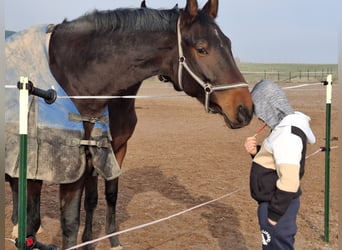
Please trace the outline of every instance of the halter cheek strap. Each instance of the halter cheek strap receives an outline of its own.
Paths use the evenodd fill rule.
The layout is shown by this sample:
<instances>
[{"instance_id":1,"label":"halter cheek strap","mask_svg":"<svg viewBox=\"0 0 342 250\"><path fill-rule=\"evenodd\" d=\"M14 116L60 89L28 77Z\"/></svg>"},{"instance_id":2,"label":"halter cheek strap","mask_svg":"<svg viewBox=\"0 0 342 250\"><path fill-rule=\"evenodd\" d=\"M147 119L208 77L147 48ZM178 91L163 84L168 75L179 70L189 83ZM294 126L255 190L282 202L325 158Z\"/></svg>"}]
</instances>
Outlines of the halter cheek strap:
<instances>
[{"instance_id":1,"label":"halter cheek strap","mask_svg":"<svg viewBox=\"0 0 342 250\"><path fill-rule=\"evenodd\" d=\"M210 83L204 81L195 74L189 67L186 61L181 44L182 41L180 27L180 21L181 17L179 17L177 23L177 31L178 51L179 57L178 78L178 85L179 89L183 90L182 79L182 75L183 69L184 67L187 71L198 84L204 89L205 93L205 109L208 113L212 111L211 110L209 106L210 94L215 91L217 91L235 88L244 87L248 87L248 83L239 83L223 85L218 86L214 86Z\"/></svg>"}]
</instances>

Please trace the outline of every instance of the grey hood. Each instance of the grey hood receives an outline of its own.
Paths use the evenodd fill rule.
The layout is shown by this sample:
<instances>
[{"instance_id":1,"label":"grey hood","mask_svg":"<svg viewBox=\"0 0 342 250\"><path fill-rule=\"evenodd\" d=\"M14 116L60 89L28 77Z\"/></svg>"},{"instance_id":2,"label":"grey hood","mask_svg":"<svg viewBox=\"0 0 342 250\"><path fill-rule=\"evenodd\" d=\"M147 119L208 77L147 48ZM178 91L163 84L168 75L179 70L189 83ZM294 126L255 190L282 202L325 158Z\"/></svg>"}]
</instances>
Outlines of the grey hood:
<instances>
[{"instance_id":1,"label":"grey hood","mask_svg":"<svg viewBox=\"0 0 342 250\"><path fill-rule=\"evenodd\" d=\"M254 112L257 117L262 120L273 130L283 119L286 116L294 113L294 111L288 100L286 95L280 87L275 83L271 81L267 80L262 80L253 87L251 94L254 105Z\"/></svg>"}]
</instances>

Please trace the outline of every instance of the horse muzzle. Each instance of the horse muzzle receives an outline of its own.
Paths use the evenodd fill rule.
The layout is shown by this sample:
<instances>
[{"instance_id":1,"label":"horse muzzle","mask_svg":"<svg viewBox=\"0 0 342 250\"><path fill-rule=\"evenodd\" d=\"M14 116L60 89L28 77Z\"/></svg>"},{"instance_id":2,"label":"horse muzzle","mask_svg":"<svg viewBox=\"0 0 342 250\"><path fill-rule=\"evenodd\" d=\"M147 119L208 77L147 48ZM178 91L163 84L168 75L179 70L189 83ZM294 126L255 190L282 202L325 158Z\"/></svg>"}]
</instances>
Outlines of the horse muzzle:
<instances>
[{"instance_id":1,"label":"horse muzzle","mask_svg":"<svg viewBox=\"0 0 342 250\"><path fill-rule=\"evenodd\" d=\"M229 128L234 129L241 128L248 125L252 119L253 115L253 105L251 97L248 88L245 88L246 85L240 86L231 87L235 85L227 85L228 86L219 86L216 93L212 93L213 96L207 95L205 99L205 108L208 113L217 113L221 114L224 118L225 122Z\"/></svg>"}]
</instances>

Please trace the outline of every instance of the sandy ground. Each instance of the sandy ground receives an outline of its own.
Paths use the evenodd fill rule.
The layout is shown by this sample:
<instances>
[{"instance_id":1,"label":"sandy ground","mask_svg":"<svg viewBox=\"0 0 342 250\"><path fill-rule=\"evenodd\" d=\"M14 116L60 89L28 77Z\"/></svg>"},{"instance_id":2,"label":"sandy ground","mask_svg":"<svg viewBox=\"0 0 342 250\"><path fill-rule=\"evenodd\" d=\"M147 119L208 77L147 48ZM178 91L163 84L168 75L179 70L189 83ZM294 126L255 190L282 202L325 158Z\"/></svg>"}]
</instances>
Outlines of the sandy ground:
<instances>
[{"instance_id":1,"label":"sandy ground","mask_svg":"<svg viewBox=\"0 0 342 250\"><path fill-rule=\"evenodd\" d=\"M261 237L259 233L256 214L256 204L249 195L248 182L251 158L244 152L243 145L245 137L252 135L262 125L254 118L250 125L237 131L228 129L219 115L206 114L203 107L195 100L189 97L170 97L168 98L137 99L138 125L132 138L129 142L129 149L123 167L123 173L120 179L120 191L117 209L119 228L123 230L159 219L164 218L206 202L213 201L208 204L138 230L131 231L120 235L121 242L127 250L143 250L152 249L157 250L194 249L198 250L241 249L261 249ZM337 97L337 85L333 86L334 90L331 117L330 191L329 228L329 243L324 242L324 206L325 152L317 152L325 143L325 94L326 88L320 85L310 86L285 90L294 107L312 117L312 126L317 138L317 143L308 147L307 156L306 173L302 181L303 192L298 220L298 233L296 237L296 249L310 250L319 249L337 249L338 233L338 202L337 174L338 166ZM61 233L59 221L58 185L44 185L42 199L43 232L37 236L39 241L61 245ZM105 202L103 192L103 183L101 180L99 201L94 221L95 237L104 236L105 214ZM170 95L178 94L166 83L144 83L139 95ZM6 224L5 233L10 239L12 227L10 220L11 210L11 198L9 186L6 182ZM97 243L96 249L109 249L108 239ZM6 249L16 249L10 241L6 241ZM260 141L267 135L268 131L264 131L259 137ZM282 84L287 87L298 84Z\"/></svg>"}]
</instances>

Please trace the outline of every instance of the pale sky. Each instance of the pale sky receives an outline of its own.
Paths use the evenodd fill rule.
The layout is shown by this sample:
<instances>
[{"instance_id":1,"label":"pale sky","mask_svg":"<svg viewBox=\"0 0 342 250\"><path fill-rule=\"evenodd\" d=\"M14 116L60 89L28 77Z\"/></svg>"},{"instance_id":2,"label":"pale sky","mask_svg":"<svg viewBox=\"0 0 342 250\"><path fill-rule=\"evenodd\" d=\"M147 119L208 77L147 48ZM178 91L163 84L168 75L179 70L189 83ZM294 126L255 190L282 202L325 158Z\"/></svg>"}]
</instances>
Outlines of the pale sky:
<instances>
[{"instance_id":1,"label":"pale sky","mask_svg":"<svg viewBox=\"0 0 342 250\"><path fill-rule=\"evenodd\" d=\"M219 10L217 22L224 33L232 40L234 56L245 62L272 63L338 63L338 38L341 31L342 11L342 0L288 0L284 1L276 0L220 0L219 5ZM73 19L85 13L94 9L104 10L122 7L139 7L141 0L60 0L56 1L38 0L5 0L5 29L17 31L25 29L32 25L46 23L57 23L62 22L64 18ZM148 7L155 8L172 8L177 2L180 8L185 8L186 0L146 0ZM207 0L198 0L199 6L203 6Z\"/></svg>"}]
</instances>

